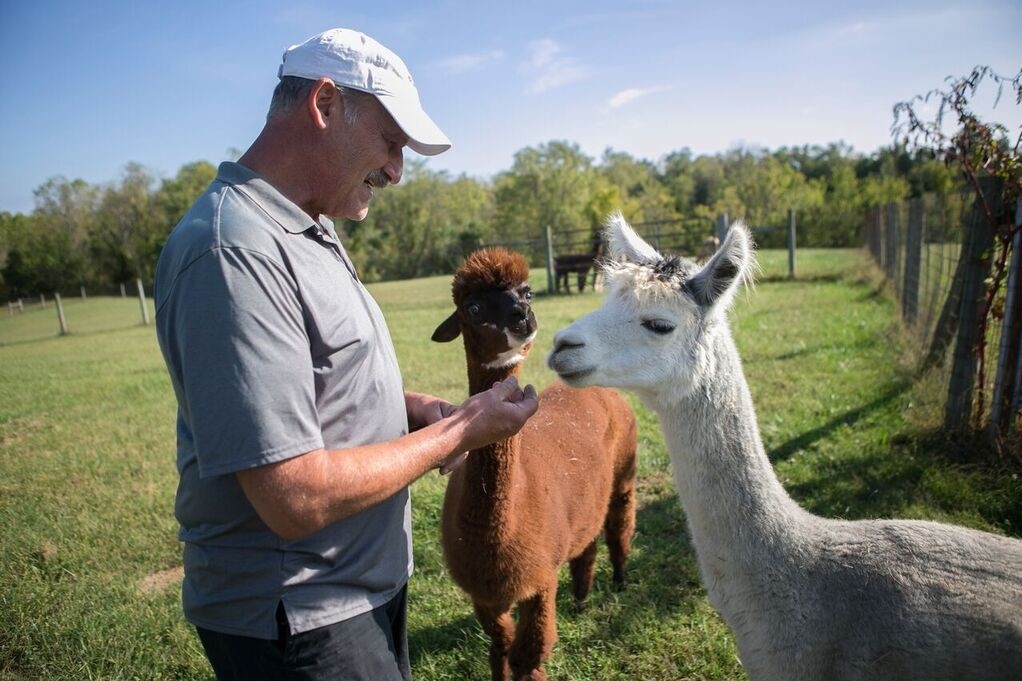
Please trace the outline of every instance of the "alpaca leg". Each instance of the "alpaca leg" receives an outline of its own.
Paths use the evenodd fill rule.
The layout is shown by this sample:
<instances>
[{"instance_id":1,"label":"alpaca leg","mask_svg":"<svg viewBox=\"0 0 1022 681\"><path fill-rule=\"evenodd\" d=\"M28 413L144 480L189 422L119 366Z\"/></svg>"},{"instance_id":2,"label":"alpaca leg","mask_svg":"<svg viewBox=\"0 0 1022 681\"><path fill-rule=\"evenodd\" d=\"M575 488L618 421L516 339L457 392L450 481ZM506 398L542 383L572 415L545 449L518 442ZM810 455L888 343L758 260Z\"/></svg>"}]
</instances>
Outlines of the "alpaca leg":
<instances>
[{"instance_id":1,"label":"alpaca leg","mask_svg":"<svg viewBox=\"0 0 1022 681\"><path fill-rule=\"evenodd\" d=\"M572 559L569 564L572 580L572 590L576 603L580 603L586 599L590 591L594 579L597 548L597 543L595 538L580 555Z\"/></svg>"},{"instance_id":2,"label":"alpaca leg","mask_svg":"<svg viewBox=\"0 0 1022 681\"><path fill-rule=\"evenodd\" d=\"M498 607L488 607L477 603L474 604L476 617L486 634L490 637L491 641L489 653L492 681L508 681L509 677L508 654L514 639L514 623L510 615L509 609L502 609Z\"/></svg>"},{"instance_id":3,"label":"alpaca leg","mask_svg":"<svg viewBox=\"0 0 1022 681\"><path fill-rule=\"evenodd\" d=\"M556 621L556 592L557 586L555 573L553 583L536 595L518 604L518 628L509 653L510 667L514 681L547 681L547 675L542 665L545 660L549 658L557 638Z\"/></svg>"},{"instance_id":4,"label":"alpaca leg","mask_svg":"<svg viewBox=\"0 0 1022 681\"><path fill-rule=\"evenodd\" d=\"M636 523L636 508L634 484L634 479L630 478L620 483L612 497L604 527L604 534L613 570L613 583L618 588L622 588L625 583L625 563L630 550Z\"/></svg>"}]
</instances>

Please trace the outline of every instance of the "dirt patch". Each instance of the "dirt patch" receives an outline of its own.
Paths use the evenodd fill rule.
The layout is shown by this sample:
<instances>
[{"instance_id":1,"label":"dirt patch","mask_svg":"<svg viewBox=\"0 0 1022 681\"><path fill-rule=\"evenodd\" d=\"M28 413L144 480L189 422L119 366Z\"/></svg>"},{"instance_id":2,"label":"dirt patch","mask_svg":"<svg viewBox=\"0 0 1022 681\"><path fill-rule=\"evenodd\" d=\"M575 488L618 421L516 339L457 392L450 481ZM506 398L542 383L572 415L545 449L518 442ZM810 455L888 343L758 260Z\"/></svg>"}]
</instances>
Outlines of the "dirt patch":
<instances>
[{"instance_id":1,"label":"dirt patch","mask_svg":"<svg viewBox=\"0 0 1022 681\"><path fill-rule=\"evenodd\" d=\"M144 595L155 595L163 592L172 585L180 585L183 579L183 566L178 566L151 574L138 581L136 585L137 590Z\"/></svg>"}]
</instances>

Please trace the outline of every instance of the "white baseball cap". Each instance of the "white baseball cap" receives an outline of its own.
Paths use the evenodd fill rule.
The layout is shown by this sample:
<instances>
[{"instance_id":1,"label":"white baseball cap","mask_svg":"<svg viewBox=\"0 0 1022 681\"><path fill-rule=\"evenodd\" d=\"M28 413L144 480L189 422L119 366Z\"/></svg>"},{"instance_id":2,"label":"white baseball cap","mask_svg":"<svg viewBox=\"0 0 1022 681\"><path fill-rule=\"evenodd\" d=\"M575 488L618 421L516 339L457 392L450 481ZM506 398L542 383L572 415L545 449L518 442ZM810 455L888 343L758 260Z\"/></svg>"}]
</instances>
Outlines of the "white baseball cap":
<instances>
[{"instance_id":1,"label":"white baseball cap","mask_svg":"<svg viewBox=\"0 0 1022 681\"><path fill-rule=\"evenodd\" d=\"M327 76L338 85L373 94L392 116L409 139L408 146L419 154L430 156L442 153L452 146L449 139L422 109L417 90L405 64L397 55L371 37L355 30L335 28L316 35L302 43L289 47L284 53L277 77L294 76L313 80Z\"/></svg>"}]
</instances>

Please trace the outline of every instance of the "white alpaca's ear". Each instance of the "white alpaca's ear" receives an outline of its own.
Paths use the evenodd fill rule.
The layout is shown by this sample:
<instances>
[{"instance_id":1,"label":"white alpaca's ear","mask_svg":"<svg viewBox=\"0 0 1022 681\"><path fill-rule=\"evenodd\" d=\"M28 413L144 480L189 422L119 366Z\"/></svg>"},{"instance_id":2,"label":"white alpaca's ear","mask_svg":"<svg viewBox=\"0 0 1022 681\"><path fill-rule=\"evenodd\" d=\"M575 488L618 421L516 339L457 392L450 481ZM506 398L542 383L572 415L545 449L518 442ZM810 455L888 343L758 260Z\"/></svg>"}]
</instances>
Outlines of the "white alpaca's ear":
<instances>
[{"instance_id":1,"label":"white alpaca's ear","mask_svg":"<svg viewBox=\"0 0 1022 681\"><path fill-rule=\"evenodd\" d=\"M688 280L687 287L697 302L702 306L708 308L721 307L725 309L730 306L735 294L742 283L750 279L755 266L751 236L743 222L735 222L730 228L720 248L707 262L702 269Z\"/></svg>"},{"instance_id":2,"label":"white alpaca's ear","mask_svg":"<svg viewBox=\"0 0 1022 681\"><path fill-rule=\"evenodd\" d=\"M608 244L611 257L615 260L621 260L625 259L635 262L655 262L661 260L662 256L639 236L624 219L621 213L617 211L609 216L605 224L605 239Z\"/></svg>"}]
</instances>

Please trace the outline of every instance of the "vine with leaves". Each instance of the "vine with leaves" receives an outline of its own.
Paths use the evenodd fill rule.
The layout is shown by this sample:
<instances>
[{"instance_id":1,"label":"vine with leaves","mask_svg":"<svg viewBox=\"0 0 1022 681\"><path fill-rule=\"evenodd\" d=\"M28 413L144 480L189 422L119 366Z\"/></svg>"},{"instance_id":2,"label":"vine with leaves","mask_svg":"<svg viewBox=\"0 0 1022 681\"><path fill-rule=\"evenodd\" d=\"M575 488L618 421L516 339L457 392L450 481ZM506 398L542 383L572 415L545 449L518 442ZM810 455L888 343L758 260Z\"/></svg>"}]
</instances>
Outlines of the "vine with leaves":
<instances>
[{"instance_id":1,"label":"vine with leaves","mask_svg":"<svg viewBox=\"0 0 1022 681\"><path fill-rule=\"evenodd\" d=\"M1008 129L1000 123L982 121L971 108L981 84L988 82L996 87L995 108L1007 90L1014 96L1016 106L1022 104L1022 69L1012 77L1000 76L989 66L977 66L965 77L947 77L947 88L939 88L895 105L892 133L907 146L931 150L948 165L958 169L973 192L982 215L993 230L995 241L991 275L987 280L978 333L978 346L974 350L978 365L976 400L972 423L978 428L984 412L984 392L986 365L986 336L991 319L1003 319L1003 296L999 296L1008 274L1008 264L1014 238L1019 228L1015 225L1014 212L1022 192L1022 123L1013 143ZM980 184L985 177L997 180L1000 210L995 210ZM938 103L937 111L932 120L922 118L918 111L932 102ZM946 133L946 118L950 114L956 118L954 132Z\"/></svg>"}]
</instances>

